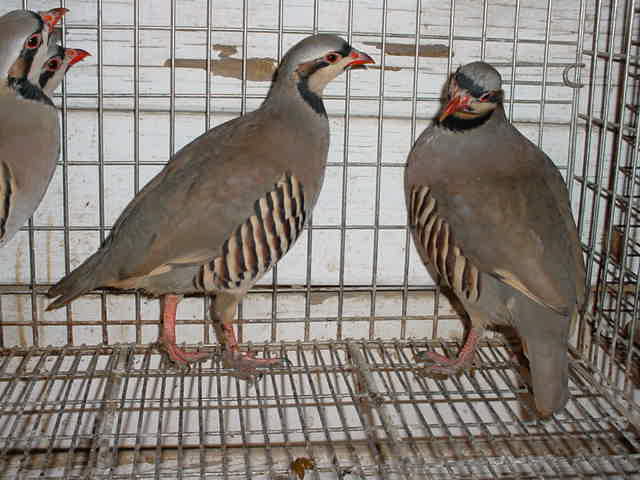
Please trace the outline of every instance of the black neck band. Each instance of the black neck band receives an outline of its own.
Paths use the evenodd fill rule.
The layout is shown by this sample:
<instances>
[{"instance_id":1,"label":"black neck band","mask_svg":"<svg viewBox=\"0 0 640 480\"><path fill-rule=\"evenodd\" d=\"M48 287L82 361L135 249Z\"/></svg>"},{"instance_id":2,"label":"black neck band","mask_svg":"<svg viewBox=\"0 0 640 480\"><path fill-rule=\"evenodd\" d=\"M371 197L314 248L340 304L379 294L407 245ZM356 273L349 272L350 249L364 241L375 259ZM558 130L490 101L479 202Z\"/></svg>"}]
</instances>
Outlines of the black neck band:
<instances>
[{"instance_id":1,"label":"black neck band","mask_svg":"<svg viewBox=\"0 0 640 480\"><path fill-rule=\"evenodd\" d=\"M457 132L460 131L466 131L474 129L486 123L492 116L495 110L493 110L487 114L482 116L464 119L451 115L448 116L439 124L443 127L449 130Z\"/></svg>"},{"instance_id":2,"label":"black neck band","mask_svg":"<svg viewBox=\"0 0 640 480\"><path fill-rule=\"evenodd\" d=\"M309 89L307 79L303 78L297 82L297 87L304 101L317 113L321 115L326 117L327 113L322 100L320 96L313 92Z\"/></svg>"},{"instance_id":3,"label":"black neck band","mask_svg":"<svg viewBox=\"0 0 640 480\"><path fill-rule=\"evenodd\" d=\"M15 90L19 95L25 99L43 103L54 107L54 105L50 98L39 88L35 86L25 78L17 80L15 79L9 79L9 86Z\"/></svg>"}]
</instances>

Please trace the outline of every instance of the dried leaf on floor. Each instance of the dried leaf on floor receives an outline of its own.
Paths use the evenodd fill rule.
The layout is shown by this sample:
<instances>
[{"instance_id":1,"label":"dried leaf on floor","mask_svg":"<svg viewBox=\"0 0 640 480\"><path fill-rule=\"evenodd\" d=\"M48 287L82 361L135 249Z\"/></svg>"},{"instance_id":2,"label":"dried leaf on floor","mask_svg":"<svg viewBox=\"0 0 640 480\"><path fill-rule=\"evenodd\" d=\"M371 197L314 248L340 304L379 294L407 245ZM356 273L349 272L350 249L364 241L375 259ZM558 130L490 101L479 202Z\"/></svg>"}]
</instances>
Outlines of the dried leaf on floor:
<instances>
[{"instance_id":1,"label":"dried leaf on floor","mask_svg":"<svg viewBox=\"0 0 640 480\"><path fill-rule=\"evenodd\" d=\"M309 458L304 457L300 457L296 459L291 463L291 470L297 475L300 480L304 479L306 471L315 468L315 464L313 460Z\"/></svg>"}]
</instances>

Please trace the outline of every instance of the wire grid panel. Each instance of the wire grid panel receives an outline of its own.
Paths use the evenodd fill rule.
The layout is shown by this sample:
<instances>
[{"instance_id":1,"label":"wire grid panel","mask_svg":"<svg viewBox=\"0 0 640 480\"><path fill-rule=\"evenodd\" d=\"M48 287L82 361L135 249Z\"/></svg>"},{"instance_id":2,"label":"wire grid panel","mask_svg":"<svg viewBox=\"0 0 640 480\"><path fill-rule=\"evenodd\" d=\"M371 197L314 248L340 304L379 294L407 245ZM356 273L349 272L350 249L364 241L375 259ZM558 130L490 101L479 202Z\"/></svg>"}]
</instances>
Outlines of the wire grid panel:
<instances>
[{"instance_id":1,"label":"wire grid panel","mask_svg":"<svg viewBox=\"0 0 640 480\"><path fill-rule=\"evenodd\" d=\"M480 350L481 367L460 377L441 380L423 377L413 361L414 354L427 346L424 342L351 341L269 347L268 354L288 356L292 363L287 368L270 372L253 387L232 377L214 361L198 365L190 373L168 372L162 358L147 348L136 350L129 346L106 347L89 352L79 348L25 350L4 358L0 367L0 424L4 433L0 442L0 467L8 478L162 478L287 479L291 463L300 458L314 459L315 467L305 478L321 479L350 478L403 479L426 478L638 478L640 472L637 435L623 414L596 390L580 362L572 362L570 386L573 395L567 408L548 422L536 422L525 380L510 361L510 352L498 343L485 343ZM458 346L447 342L428 346L445 352Z\"/></svg>"},{"instance_id":2,"label":"wire grid panel","mask_svg":"<svg viewBox=\"0 0 640 480\"><path fill-rule=\"evenodd\" d=\"M637 341L640 337L637 322L638 315L640 251L638 196L638 116L639 112L638 41L639 14L637 1L615 1L596 2L593 14L587 16L581 36L583 69L578 70L578 81L587 85L577 91L578 125L574 138L575 146L574 181L572 186L578 213L577 218L586 247L588 275L592 282L590 314L582 325L578 345L581 353L599 373L600 380L612 387L618 396L628 401L627 407L634 417L638 415L638 390L639 382Z\"/></svg>"},{"instance_id":3,"label":"wire grid panel","mask_svg":"<svg viewBox=\"0 0 640 480\"><path fill-rule=\"evenodd\" d=\"M635 195L637 93L633 57L637 13L634 0L556 2L494 1L279 1L183 0L154 2L105 0L47 1L5 1L0 9L66 7L72 10L64 22L64 43L93 51L95 60L74 67L57 101L62 106L63 152L59 170L32 223L2 251L0 357L0 472L29 478L287 478L292 460L308 457L316 462L311 479L345 478L348 470L362 478L638 478L639 471L637 423L632 376L637 353L628 348L639 297L620 296L633 285L637 239L631 213ZM94 251L128 201L166 162L170 154L202 132L260 104L276 62L295 41L315 31L339 33L376 58L376 68L343 76L326 91L332 138L326 181L310 228L274 272L247 296L239 313L242 339L263 343L263 354L288 356L292 366L270 373L253 387L235 380L214 359L186 374L172 369L146 345L157 338L158 303L130 293L97 292L79 299L66 310L44 314L46 288ZM509 115L519 128L554 159L568 179L587 252L590 277L600 288L590 322L581 323L576 342L578 356L572 364L570 406L547 423L535 422L526 380L500 342L482 345L479 368L449 380L425 379L413 363L413 355L424 343L394 341L344 342L346 337L454 337L462 333L457 315L426 275L407 235L402 187L403 166L411 144L437 110L443 82L456 66L482 57L502 72ZM207 298L190 298L181 303L179 337L191 343L212 343L206 324ZM432 346L453 354L458 346L433 342Z\"/></svg>"},{"instance_id":4,"label":"wire grid panel","mask_svg":"<svg viewBox=\"0 0 640 480\"><path fill-rule=\"evenodd\" d=\"M422 265L407 234L402 178L406 158L412 143L438 109L441 90L448 74L459 65L483 57L503 73L509 115L529 138L541 145L564 171L569 163L569 133L575 130L573 90L562 81L563 69L574 65L586 2L559 6L552 2L457 2L349 0L301 1L164 0L155 2L103 0L3 2L0 13L19 7L42 9L63 5L71 10L64 23L65 44L89 49L95 56L73 68L57 101L62 106L63 152L60 167L34 219L1 254L2 316L0 346L90 345L129 342L144 344L155 341L159 319L158 302L132 294L99 293L83 296L66 309L45 313L45 289L93 253L129 200L165 164L172 153L205 130L258 106L268 90L270 76L278 60L293 43L312 32L336 32L375 57L377 64L366 72L347 73L329 86L326 95L332 139L325 182L312 223L295 247L244 301L238 315L245 323L240 332L242 340L260 341L364 338L459 337L463 326L444 296L440 296ZM179 313L179 338L190 343L214 341L206 325L207 299L195 298L182 302Z\"/></svg>"}]
</instances>

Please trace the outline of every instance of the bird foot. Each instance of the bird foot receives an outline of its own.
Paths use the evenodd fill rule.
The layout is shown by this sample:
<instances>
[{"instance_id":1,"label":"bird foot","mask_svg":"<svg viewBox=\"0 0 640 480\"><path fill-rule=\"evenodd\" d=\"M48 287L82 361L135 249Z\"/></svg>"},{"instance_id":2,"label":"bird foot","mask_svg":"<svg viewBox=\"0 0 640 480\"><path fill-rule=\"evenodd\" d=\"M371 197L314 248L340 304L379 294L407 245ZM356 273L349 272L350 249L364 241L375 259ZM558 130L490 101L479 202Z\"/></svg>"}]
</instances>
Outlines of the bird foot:
<instances>
[{"instance_id":1,"label":"bird foot","mask_svg":"<svg viewBox=\"0 0 640 480\"><path fill-rule=\"evenodd\" d=\"M462 356L452 359L431 351L423 351L417 353L415 356L415 360L419 362L427 362L425 369L428 373L432 373L449 376L455 375L473 366L474 355Z\"/></svg>"},{"instance_id":2,"label":"bird foot","mask_svg":"<svg viewBox=\"0 0 640 480\"><path fill-rule=\"evenodd\" d=\"M472 367L474 362L476 348L482 335L482 328L472 327L468 333L466 340L457 358L452 359L432 351L425 351L415 354L415 361L430 363L425 367L426 372L436 374L450 376L458 374L467 369Z\"/></svg>"},{"instance_id":3,"label":"bird foot","mask_svg":"<svg viewBox=\"0 0 640 480\"><path fill-rule=\"evenodd\" d=\"M187 352L176 345L176 343L161 338L159 342L159 347L177 367L187 367L191 364L203 361L212 357L211 354L203 352Z\"/></svg>"},{"instance_id":4,"label":"bird foot","mask_svg":"<svg viewBox=\"0 0 640 480\"><path fill-rule=\"evenodd\" d=\"M259 380L264 373L258 370L262 368L281 367L290 362L285 358L255 358L252 353L243 353L237 350L226 350L223 354L222 358L224 366L234 371L233 375L245 380Z\"/></svg>"}]
</instances>

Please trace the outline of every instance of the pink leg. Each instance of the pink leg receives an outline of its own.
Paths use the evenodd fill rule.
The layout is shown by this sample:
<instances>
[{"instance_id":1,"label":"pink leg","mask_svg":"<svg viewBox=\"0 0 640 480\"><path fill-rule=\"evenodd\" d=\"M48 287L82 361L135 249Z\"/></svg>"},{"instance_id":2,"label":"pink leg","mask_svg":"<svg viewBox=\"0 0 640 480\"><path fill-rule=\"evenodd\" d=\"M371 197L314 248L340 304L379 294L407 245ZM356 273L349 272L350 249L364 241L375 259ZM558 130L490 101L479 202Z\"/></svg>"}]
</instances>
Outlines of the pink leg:
<instances>
[{"instance_id":1,"label":"pink leg","mask_svg":"<svg viewBox=\"0 0 640 480\"><path fill-rule=\"evenodd\" d=\"M229 367L250 374L256 373L254 369L261 367L277 366L282 365L283 360L279 358L260 359L254 357L253 353L244 353L240 352L233 326L229 324L223 324L225 340L225 361Z\"/></svg>"},{"instance_id":2,"label":"pink leg","mask_svg":"<svg viewBox=\"0 0 640 480\"><path fill-rule=\"evenodd\" d=\"M521 363L522 354L528 361L528 353L526 343L524 340L521 343L521 349L518 349L517 346L513 348L509 355L509 361L517 365Z\"/></svg>"},{"instance_id":3,"label":"pink leg","mask_svg":"<svg viewBox=\"0 0 640 480\"><path fill-rule=\"evenodd\" d=\"M238 377L245 379L250 379L259 374L257 368L264 367L281 366L285 360L278 358L260 359L254 357L253 353L244 353L240 351L232 322L235 311L237 300L230 295L219 293L216 297L212 311L212 316L219 343L223 346L224 351L223 356L223 361L226 367L235 370Z\"/></svg>"},{"instance_id":4,"label":"pink leg","mask_svg":"<svg viewBox=\"0 0 640 480\"><path fill-rule=\"evenodd\" d=\"M415 356L416 361L425 362L431 363L425 367L430 373L435 373L447 375L453 375L471 366L473 362L477 345L482 335L482 330L478 328L471 328L467 336L465 343L462 348L458 357L454 359L449 358L434 352L428 351L420 352Z\"/></svg>"},{"instance_id":5,"label":"pink leg","mask_svg":"<svg viewBox=\"0 0 640 480\"><path fill-rule=\"evenodd\" d=\"M205 353L190 353L185 351L177 346L175 329L176 325L176 315L177 307L182 297L177 295L165 295L161 297L162 325L162 333L159 340L160 348L166 352L172 362L181 367L185 366L190 363L201 361L210 357L210 355Z\"/></svg>"}]
</instances>

